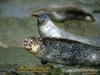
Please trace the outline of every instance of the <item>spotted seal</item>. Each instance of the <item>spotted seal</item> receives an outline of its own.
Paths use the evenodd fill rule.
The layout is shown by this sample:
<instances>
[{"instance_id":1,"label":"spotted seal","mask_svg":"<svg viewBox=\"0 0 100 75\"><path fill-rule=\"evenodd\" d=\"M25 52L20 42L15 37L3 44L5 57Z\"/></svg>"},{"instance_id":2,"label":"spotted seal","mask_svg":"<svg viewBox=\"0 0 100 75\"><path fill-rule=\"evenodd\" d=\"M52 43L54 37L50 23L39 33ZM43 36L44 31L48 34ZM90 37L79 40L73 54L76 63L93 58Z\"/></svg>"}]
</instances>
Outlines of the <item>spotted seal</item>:
<instances>
[{"instance_id":1,"label":"spotted seal","mask_svg":"<svg viewBox=\"0 0 100 75\"><path fill-rule=\"evenodd\" d=\"M30 37L26 39L23 42L23 48L27 49L27 50L33 54L43 62L48 63L46 62L57 63L67 65L81 65L88 66L92 66L96 65L96 66L100 65L100 47L96 47L94 46L88 45L84 43L76 41L64 39L50 38L45 38L41 39L41 38Z\"/></svg>"}]
</instances>

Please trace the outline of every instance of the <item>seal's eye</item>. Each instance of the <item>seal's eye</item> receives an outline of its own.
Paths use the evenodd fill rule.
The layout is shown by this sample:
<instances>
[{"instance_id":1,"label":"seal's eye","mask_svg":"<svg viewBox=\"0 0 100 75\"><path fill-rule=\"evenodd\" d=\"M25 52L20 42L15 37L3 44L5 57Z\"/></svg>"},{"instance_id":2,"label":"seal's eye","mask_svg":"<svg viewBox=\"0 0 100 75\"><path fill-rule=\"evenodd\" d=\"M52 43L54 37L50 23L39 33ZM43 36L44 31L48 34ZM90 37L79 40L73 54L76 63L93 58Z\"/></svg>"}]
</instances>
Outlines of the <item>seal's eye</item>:
<instances>
[{"instance_id":1,"label":"seal's eye","mask_svg":"<svg viewBox=\"0 0 100 75\"><path fill-rule=\"evenodd\" d=\"M31 45L33 42L31 39L30 41Z\"/></svg>"},{"instance_id":2,"label":"seal's eye","mask_svg":"<svg viewBox=\"0 0 100 75\"><path fill-rule=\"evenodd\" d=\"M48 21L48 16L46 15L40 15L38 19L38 22L41 23L39 24L44 23Z\"/></svg>"},{"instance_id":3,"label":"seal's eye","mask_svg":"<svg viewBox=\"0 0 100 75\"><path fill-rule=\"evenodd\" d=\"M44 16L45 20L47 17L48 16Z\"/></svg>"}]
</instances>

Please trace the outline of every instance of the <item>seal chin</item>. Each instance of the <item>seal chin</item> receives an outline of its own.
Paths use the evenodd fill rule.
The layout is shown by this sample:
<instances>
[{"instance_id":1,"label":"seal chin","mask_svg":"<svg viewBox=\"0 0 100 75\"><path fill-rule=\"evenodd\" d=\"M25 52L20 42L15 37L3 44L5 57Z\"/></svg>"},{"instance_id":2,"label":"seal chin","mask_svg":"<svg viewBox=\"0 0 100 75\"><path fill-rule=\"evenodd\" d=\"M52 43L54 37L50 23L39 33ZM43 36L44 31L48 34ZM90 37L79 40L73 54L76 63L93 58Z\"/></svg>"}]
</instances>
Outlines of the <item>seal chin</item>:
<instances>
[{"instance_id":1,"label":"seal chin","mask_svg":"<svg viewBox=\"0 0 100 75\"><path fill-rule=\"evenodd\" d=\"M41 47L38 45L33 45L31 46L32 48L31 52L35 54L39 51L37 50Z\"/></svg>"}]
</instances>

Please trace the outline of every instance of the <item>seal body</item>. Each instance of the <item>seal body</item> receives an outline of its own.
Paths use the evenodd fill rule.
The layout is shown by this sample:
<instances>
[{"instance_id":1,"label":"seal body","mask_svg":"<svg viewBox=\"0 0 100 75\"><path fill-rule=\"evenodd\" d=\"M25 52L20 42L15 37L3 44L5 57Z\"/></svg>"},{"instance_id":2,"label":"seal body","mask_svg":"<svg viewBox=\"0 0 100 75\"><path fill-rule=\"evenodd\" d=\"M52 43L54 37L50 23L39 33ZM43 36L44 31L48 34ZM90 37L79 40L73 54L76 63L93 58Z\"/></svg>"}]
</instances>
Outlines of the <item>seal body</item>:
<instances>
[{"instance_id":1,"label":"seal body","mask_svg":"<svg viewBox=\"0 0 100 75\"><path fill-rule=\"evenodd\" d=\"M53 23L50 18L47 14L39 14L41 15L36 15L37 19L37 27L41 38L50 37L60 38L67 39L75 40L89 44L90 44L90 41L89 40L78 35L72 34L74 33L66 32L68 31L61 29L63 28L60 28Z\"/></svg>"},{"instance_id":2,"label":"seal body","mask_svg":"<svg viewBox=\"0 0 100 75\"><path fill-rule=\"evenodd\" d=\"M46 37L50 37L61 38L66 39L75 40L85 43L90 44L89 40L78 35L76 35L72 33L66 31L58 27L49 19L42 25L38 25L38 30L40 34L40 37L45 38Z\"/></svg>"},{"instance_id":3,"label":"seal body","mask_svg":"<svg viewBox=\"0 0 100 75\"><path fill-rule=\"evenodd\" d=\"M82 65L86 66L85 65L89 66L93 65L91 66L98 65L96 66L100 65L100 47L96 47L94 46L88 45L84 43L79 42L71 40L64 39L50 38L45 38L41 39L39 38L35 38L29 37L31 38L27 38L23 43L23 47L27 49L42 61L50 62L52 63L56 63L68 65Z\"/></svg>"},{"instance_id":4,"label":"seal body","mask_svg":"<svg viewBox=\"0 0 100 75\"><path fill-rule=\"evenodd\" d=\"M51 7L47 8L43 8L33 11L33 15L36 14L44 14L42 13L48 14L51 20L57 22L63 22L69 20L74 20L72 19L77 20L81 20L94 22L95 20L95 19L91 14L80 8L76 7L55 7L57 8L53 7L49 8Z\"/></svg>"}]
</instances>

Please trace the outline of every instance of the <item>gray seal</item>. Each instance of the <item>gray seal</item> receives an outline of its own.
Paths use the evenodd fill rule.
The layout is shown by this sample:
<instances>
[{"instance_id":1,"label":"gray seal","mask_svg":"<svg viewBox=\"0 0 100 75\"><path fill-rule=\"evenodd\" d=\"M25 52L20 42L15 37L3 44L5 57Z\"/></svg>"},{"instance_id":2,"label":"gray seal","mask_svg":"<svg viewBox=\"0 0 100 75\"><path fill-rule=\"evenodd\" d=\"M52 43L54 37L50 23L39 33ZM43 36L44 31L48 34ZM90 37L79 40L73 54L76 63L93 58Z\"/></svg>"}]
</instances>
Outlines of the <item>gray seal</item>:
<instances>
[{"instance_id":1,"label":"gray seal","mask_svg":"<svg viewBox=\"0 0 100 75\"><path fill-rule=\"evenodd\" d=\"M61 38L74 40L78 41L92 45L100 47L99 38L100 40L99 34L100 36L100 28L99 30L100 26L99 25L95 25L95 23L88 22L84 21L76 20L71 21L73 20L69 20L63 23L58 24L52 21L48 14L44 13L40 14L34 14L34 15L37 19L37 26L40 37L44 38L46 37L50 37Z\"/></svg>"}]
</instances>

